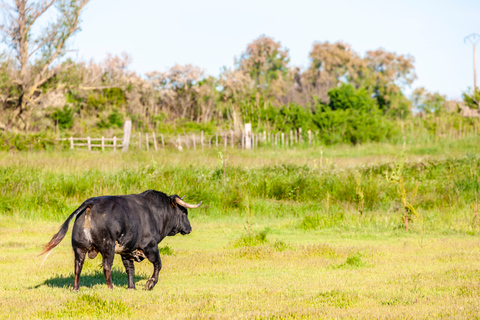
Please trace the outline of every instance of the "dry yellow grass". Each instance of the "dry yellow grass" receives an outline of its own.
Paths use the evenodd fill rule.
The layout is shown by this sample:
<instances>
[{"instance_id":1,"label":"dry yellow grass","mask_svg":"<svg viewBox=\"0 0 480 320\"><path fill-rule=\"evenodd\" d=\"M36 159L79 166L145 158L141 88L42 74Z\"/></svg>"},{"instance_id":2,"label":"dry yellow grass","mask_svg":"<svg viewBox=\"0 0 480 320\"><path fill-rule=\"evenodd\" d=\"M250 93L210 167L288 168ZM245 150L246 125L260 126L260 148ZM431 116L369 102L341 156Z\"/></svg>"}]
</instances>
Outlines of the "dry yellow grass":
<instances>
[{"instance_id":1,"label":"dry yellow grass","mask_svg":"<svg viewBox=\"0 0 480 320\"><path fill-rule=\"evenodd\" d=\"M267 243L261 246L236 248L231 244L245 231L241 219L226 219L222 221L211 221L207 218L192 220L194 230L191 235L170 237L159 245L173 249L174 255L162 257L163 265L159 284L150 292L141 289L130 291L126 289L127 281L120 259L115 259L113 279L115 287L112 291L107 288L99 263L101 258L87 261L82 275L80 293L72 293L73 273L73 255L68 236L39 269L41 258L35 258L41 247L58 228L57 224L14 220L0 217L0 318L96 318L100 319L137 318L151 319L166 318L174 319L295 318L322 318L389 319L408 318L421 319L438 318L471 319L480 316L480 241L477 237L461 236L429 236L424 238L406 233L395 236L348 236L326 234L319 231L306 232L282 227L283 221L265 220L251 226L259 230L267 226L273 226ZM152 270L151 264L143 262L136 265L137 289L144 285Z\"/></svg>"}]
</instances>

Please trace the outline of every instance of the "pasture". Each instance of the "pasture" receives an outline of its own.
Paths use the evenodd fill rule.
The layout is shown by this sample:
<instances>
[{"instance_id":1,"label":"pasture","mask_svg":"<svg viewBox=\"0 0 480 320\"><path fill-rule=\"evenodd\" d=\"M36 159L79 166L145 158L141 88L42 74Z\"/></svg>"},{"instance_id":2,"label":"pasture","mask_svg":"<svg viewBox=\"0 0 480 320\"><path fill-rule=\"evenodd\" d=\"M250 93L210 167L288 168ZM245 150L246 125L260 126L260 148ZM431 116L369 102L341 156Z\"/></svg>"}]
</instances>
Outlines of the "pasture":
<instances>
[{"instance_id":1,"label":"pasture","mask_svg":"<svg viewBox=\"0 0 480 320\"><path fill-rule=\"evenodd\" d=\"M176 151L115 153L61 152L0 153L0 318L74 318L107 319L129 318L216 319L251 318L259 319L336 318L416 318L478 318L480 314L480 244L479 199L480 145L477 138L471 138L438 144L404 146L369 144L362 146L288 150L262 150L250 153L227 149L209 150L204 152ZM142 289L153 270L149 262L136 263L136 291L127 290L127 277L119 257L115 257L113 277L114 290L107 289L99 257L85 262L78 293L73 292L73 254L70 243L71 230L40 268L43 257L36 256L71 212L86 198L107 194L137 193L148 189L155 189L171 194L187 195L187 202L205 201L201 208L188 211L193 230L190 235L169 237L159 244L163 265L159 282L152 292Z\"/></svg>"}]
</instances>

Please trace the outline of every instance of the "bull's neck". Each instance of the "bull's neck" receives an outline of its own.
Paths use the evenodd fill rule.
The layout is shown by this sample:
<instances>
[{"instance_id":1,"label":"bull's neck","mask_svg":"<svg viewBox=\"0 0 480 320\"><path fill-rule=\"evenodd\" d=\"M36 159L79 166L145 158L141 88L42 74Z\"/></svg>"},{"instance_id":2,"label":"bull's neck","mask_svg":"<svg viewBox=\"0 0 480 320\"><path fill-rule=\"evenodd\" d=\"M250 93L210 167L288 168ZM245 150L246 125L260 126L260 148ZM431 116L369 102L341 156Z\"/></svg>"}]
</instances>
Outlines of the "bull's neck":
<instances>
[{"instance_id":1,"label":"bull's neck","mask_svg":"<svg viewBox=\"0 0 480 320\"><path fill-rule=\"evenodd\" d=\"M171 208L173 209L168 210L166 214L160 216L156 216L156 220L157 228L162 239L169 235L177 226L178 222L178 220L176 216L176 208Z\"/></svg>"}]
</instances>

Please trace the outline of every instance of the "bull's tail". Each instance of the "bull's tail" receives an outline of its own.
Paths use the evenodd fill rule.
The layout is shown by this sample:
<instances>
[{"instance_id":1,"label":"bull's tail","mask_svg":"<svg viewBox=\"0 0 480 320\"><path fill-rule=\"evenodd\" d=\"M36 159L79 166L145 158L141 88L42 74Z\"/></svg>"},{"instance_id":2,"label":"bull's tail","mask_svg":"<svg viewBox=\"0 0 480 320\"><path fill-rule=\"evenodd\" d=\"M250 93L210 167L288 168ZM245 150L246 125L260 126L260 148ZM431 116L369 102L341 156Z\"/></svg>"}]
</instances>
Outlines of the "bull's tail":
<instances>
[{"instance_id":1,"label":"bull's tail","mask_svg":"<svg viewBox=\"0 0 480 320\"><path fill-rule=\"evenodd\" d=\"M87 201L86 201L70 215L60 228L60 230L54 235L50 241L50 242L45 245L43 251L37 256L40 256L46 253L48 253L47 254L42 262L42 265L52 250L62 241L66 234L67 233L69 224L72 219L83 212L88 206L88 205Z\"/></svg>"}]
</instances>

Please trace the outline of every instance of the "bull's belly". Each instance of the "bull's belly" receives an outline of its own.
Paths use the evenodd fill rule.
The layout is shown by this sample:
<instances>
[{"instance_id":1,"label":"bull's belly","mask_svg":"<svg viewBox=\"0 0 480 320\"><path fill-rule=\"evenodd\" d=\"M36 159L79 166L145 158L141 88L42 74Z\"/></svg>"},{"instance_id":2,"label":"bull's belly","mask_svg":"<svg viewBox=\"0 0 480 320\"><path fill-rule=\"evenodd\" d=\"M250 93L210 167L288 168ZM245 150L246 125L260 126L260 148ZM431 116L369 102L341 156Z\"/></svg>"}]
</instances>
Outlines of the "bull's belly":
<instances>
[{"instance_id":1,"label":"bull's belly","mask_svg":"<svg viewBox=\"0 0 480 320\"><path fill-rule=\"evenodd\" d=\"M133 261L140 262L146 259L145 253L141 249L129 250L124 247L117 242L115 244L115 253L121 255L125 258Z\"/></svg>"},{"instance_id":2,"label":"bull's belly","mask_svg":"<svg viewBox=\"0 0 480 320\"><path fill-rule=\"evenodd\" d=\"M139 262L143 261L146 257L145 253L141 249L129 250L122 246L116 242L115 249L115 253L118 254L122 255L122 257L127 259L128 260ZM93 259L98 255L98 251L95 249L90 249L88 252L88 258Z\"/></svg>"}]
</instances>

